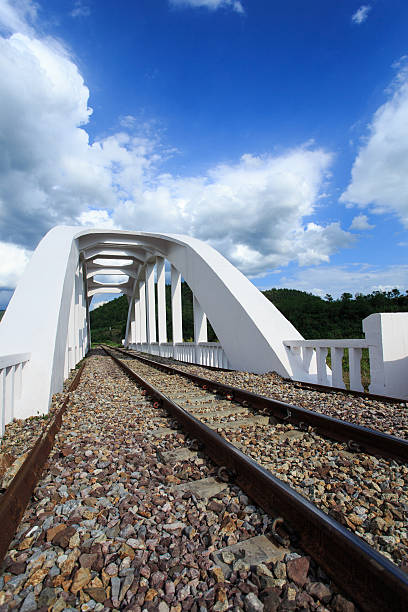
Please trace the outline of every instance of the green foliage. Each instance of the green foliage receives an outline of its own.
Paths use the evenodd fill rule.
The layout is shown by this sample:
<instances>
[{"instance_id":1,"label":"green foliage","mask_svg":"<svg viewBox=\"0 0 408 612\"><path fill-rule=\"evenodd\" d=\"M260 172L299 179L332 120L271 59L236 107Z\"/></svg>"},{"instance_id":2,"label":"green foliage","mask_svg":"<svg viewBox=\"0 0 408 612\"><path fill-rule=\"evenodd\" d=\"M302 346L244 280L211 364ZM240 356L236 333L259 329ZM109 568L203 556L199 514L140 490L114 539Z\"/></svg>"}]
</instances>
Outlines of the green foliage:
<instances>
[{"instance_id":1,"label":"green foliage","mask_svg":"<svg viewBox=\"0 0 408 612\"><path fill-rule=\"evenodd\" d=\"M350 293L344 292L340 298L335 300L331 295L327 294L325 299L310 293L292 289L271 289L263 292L266 297L285 315L306 339L329 338L363 338L362 319L376 312L389 312L408 311L408 292L401 294L397 289L387 292L376 291L368 295L356 294L354 298ZM92 343L109 342L120 344L125 334L128 305L127 297L122 296L98 308L91 312ZM191 290L185 282L182 282L182 290L183 332L184 340L191 341L194 336L193 309L193 298ZM172 341L171 305L171 286L166 284L167 333L169 341ZM208 341L216 341L215 334L209 323L208 330Z\"/></svg>"},{"instance_id":2,"label":"green foliage","mask_svg":"<svg viewBox=\"0 0 408 612\"><path fill-rule=\"evenodd\" d=\"M102 342L114 345L120 345L125 334L128 309L128 301L126 296L122 296L101 306L90 312L91 333L92 345L98 344Z\"/></svg>"},{"instance_id":3,"label":"green foliage","mask_svg":"<svg viewBox=\"0 0 408 612\"><path fill-rule=\"evenodd\" d=\"M90 312L92 344L98 344L102 342L120 344L125 335L128 310L128 301L126 296L121 296ZM192 341L194 337L193 304L193 293L185 281L181 286L183 326L183 336L185 341ZM167 331L168 341L172 342L171 291L171 286L166 284L166 311ZM208 324L208 341L217 341L215 333L209 322ZM156 313L156 326L157 324L157 311Z\"/></svg>"},{"instance_id":4,"label":"green foliage","mask_svg":"<svg viewBox=\"0 0 408 612\"><path fill-rule=\"evenodd\" d=\"M5 310L0 310L0 322L5 312Z\"/></svg>"},{"instance_id":5,"label":"green foliage","mask_svg":"<svg viewBox=\"0 0 408 612\"><path fill-rule=\"evenodd\" d=\"M284 314L306 339L331 338L363 338L362 319L376 312L389 312L408 311L408 291L403 296L397 289L387 292L376 291L365 296L359 293L354 297L349 293L343 293L340 299L334 300L328 293L325 300L315 295L301 291L289 289L273 289L262 292Z\"/></svg>"}]
</instances>

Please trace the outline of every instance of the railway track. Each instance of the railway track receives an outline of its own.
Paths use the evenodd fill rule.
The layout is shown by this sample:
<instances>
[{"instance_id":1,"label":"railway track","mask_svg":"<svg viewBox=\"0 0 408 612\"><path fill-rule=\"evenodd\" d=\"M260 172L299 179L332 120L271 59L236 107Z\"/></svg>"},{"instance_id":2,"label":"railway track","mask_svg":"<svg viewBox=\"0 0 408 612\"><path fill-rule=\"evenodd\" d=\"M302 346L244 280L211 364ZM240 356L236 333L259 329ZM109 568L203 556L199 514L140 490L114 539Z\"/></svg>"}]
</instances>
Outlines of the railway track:
<instances>
[{"instance_id":1,"label":"railway track","mask_svg":"<svg viewBox=\"0 0 408 612\"><path fill-rule=\"evenodd\" d=\"M302 547L353 597L359 592L358 603L364 609L404 609L408 600L407 577L385 558L313 505L268 472L262 469L262 465L273 471L280 459L282 441L299 440L315 436L310 424L331 438L347 440L349 449L339 449L348 464L352 456L350 449L362 457L360 442L364 443L365 450L400 460L406 459L407 442L387 435L333 419L265 398L209 380L139 357L134 361L135 357L120 349L121 359L115 358L130 376L134 376L160 404L172 413L195 440L204 445L205 451L218 464L227 468L240 486L269 514L282 515ZM347 516L344 508L335 507L336 516L358 533L361 516ZM277 431L279 440L273 454L270 449L262 456L256 456L257 447L272 439ZM406 541L396 555L398 561L403 561L407 551ZM343 482L333 484L334 476L332 468L330 488L338 489L348 484ZM260 466L241 453L239 447L261 462ZM316 462L316 446L306 456ZM289 448L285 458L299 450L297 445ZM401 599L397 602L394 589L400 589ZM388 591L381 605L376 598ZM327 446L322 442L321 456L327 452ZM372 543L372 534L365 532L364 537ZM293 428L293 422L301 424L301 430ZM283 421L283 425L276 424L276 417ZM373 591L377 607L373 608ZM381 576L388 585L380 584ZM391 555L383 549L383 553L391 559ZM257 408L256 415L250 408ZM300 478L305 477L301 469ZM138 373L134 372L136 362Z\"/></svg>"},{"instance_id":2,"label":"railway track","mask_svg":"<svg viewBox=\"0 0 408 612\"><path fill-rule=\"evenodd\" d=\"M216 391L232 400L257 410L261 410L286 423L290 423L303 429L311 427L323 435L333 439L345 442L352 452L366 452L406 462L408 461L408 441L397 437L335 418L291 404L266 397L198 375L189 373L176 367L161 363L152 360L122 349L114 349L119 353L128 358L132 358L168 374L176 374L202 386L209 390Z\"/></svg>"},{"instance_id":3,"label":"railway track","mask_svg":"<svg viewBox=\"0 0 408 612\"><path fill-rule=\"evenodd\" d=\"M61 405L52 417L51 420L28 453L6 491L0 497L0 539L0 560L3 559L20 522L28 502L39 480L45 464L53 447L55 438L62 424L63 416L67 409L70 397L70 393L74 392L78 385L81 377L84 365L82 364L78 369L69 386L68 391Z\"/></svg>"},{"instance_id":4,"label":"railway track","mask_svg":"<svg viewBox=\"0 0 408 612\"><path fill-rule=\"evenodd\" d=\"M80 384L65 407L64 421L47 465L7 553L0 578L0 612L11 609L94 610L197 610L329 610L351 612L355 609L349 598L365 610L405 610L408 599L408 579L397 567L249 457L271 437L271 427L279 432L285 461L298 451L306 436L317 436L311 427L300 430L257 406L255 411L242 399L223 388L212 390L173 373L164 377L162 372L123 354L113 362L107 357L94 356L87 360ZM346 460L365 457L360 453L351 453L342 446ZM143 368L143 377L129 369ZM130 378L146 390L135 387ZM242 442L245 454L236 446Z\"/></svg>"}]
</instances>

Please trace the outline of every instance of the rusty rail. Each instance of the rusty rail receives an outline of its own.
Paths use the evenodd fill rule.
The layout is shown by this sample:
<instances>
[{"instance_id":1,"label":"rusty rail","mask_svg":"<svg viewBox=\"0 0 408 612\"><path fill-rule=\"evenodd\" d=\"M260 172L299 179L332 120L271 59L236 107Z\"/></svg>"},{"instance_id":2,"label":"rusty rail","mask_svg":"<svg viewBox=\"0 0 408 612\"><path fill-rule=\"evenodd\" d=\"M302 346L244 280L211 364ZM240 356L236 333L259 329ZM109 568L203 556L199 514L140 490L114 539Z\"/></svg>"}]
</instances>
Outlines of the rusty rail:
<instances>
[{"instance_id":1,"label":"rusty rail","mask_svg":"<svg viewBox=\"0 0 408 612\"><path fill-rule=\"evenodd\" d=\"M48 427L39 437L7 489L0 499L0 562L4 559L11 541L12 541L24 512L38 482L55 441L55 437L61 427L63 415L67 408L69 400L69 393L77 388L86 363L82 363L69 387L68 394L59 410L54 414Z\"/></svg>"},{"instance_id":2,"label":"rusty rail","mask_svg":"<svg viewBox=\"0 0 408 612\"><path fill-rule=\"evenodd\" d=\"M188 373L173 366L156 362L144 357L133 355L123 349L115 348L119 352L166 372L180 375L208 388L229 396L239 402L246 402L253 407L259 409L267 409L273 416L288 423L292 423L299 426L303 424L314 428L318 433L335 440L348 443L352 446L357 444L361 451L393 459L397 459L404 462L408 462L408 441L391 435L338 419L301 407L263 396L197 375Z\"/></svg>"},{"instance_id":3,"label":"rusty rail","mask_svg":"<svg viewBox=\"0 0 408 612\"><path fill-rule=\"evenodd\" d=\"M203 423L190 414L155 388L104 347L105 352L134 380L141 386L177 419L190 436L199 440L204 446L206 452L216 464L227 467L236 477L235 481L266 513L282 515L297 535L299 546L312 556L329 576L364 610L371 612L379 610L383 611L406 612L408 599L408 576L397 567L359 538L323 512L291 488L255 462Z\"/></svg>"}]
</instances>

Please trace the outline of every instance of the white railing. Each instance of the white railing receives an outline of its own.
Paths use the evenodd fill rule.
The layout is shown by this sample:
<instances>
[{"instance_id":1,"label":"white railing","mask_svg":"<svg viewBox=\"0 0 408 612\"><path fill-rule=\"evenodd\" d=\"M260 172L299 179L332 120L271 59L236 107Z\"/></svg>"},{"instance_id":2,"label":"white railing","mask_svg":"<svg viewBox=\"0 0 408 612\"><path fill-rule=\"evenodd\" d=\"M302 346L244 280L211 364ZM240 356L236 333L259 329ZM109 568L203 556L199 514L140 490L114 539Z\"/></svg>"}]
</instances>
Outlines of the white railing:
<instances>
[{"instance_id":1,"label":"white railing","mask_svg":"<svg viewBox=\"0 0 408 612\"><path fill-rule=\"evenodd\" d=\"M362 325L365 339L317 340L293 340L283 341L294 373L293 380L310 381L339 388L345 388L342 365L344 349L348 348L350 381L350 389L358 391L364 391L361 379L361 358L363 349L368 349L369 357L370 380L369 391L374 394L383 395L408 400L408 312L400 312L396 313L374 313L363 320ZM326 361L329 349L331 353L331 369L327 368Z\"/></svg>"},{"instance_id":2,"label":"white railing","mask_svg":"<svg viewBox=\"0 0 408 612\"><path fill-rule=\"evenodd\" d=\"M23 378L23 371L27 363L31 357L31 353L20 353L0 356L0 405L1 409L0 416L0 427L1 437L4 433L6 424L12 421L14 417L15 402L20 398L22 390Z\"/></svg>"},{"instance_id":3,"label":"white railing","mask_svg":"<svg viewBox=\"0 0 408 612\"><path fill-rule=\"evenodd\" d=\"M294 359L301 362L302 367L308 376L310 373L310 368L314 355L316 356L317 384L345 389L346 387L343 377L343 358L345 349L348 349L350 388L351 390L360 391L364 390L361 378L361 367L362 349L370 346L366 340L362 339L342 339L338 340L330 339L319 339L315 340L302 340L284 341L284 344L290 354L290 360ZM330 349L331 371L327 366L326 360Z\"/></svg>"},{"instance_id":4,"label":"white railing","mask_svg":"<svg viewBox=\"0 0 408 612\"><path fill-rule=\"evenodd\" d=\"M229 366L227 357L221 345L217 342L202 342L200 343L186 342L180 343L135 343L129 344L129 348L154 355L171 358L190 363L228 369Z\"/></svg>"}]
</instances>

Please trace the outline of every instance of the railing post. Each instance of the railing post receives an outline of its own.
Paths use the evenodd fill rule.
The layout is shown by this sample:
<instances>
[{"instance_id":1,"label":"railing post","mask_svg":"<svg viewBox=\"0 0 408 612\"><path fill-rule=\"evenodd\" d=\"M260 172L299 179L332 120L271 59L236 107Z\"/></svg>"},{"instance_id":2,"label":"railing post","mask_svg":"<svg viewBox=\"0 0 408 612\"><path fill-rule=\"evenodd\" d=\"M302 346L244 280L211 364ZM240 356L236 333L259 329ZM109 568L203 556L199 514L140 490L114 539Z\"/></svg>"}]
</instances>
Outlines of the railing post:
<instances>
[{"instance_id":1,"label":"railing post","mask_svg":"<svg viewBox=\"0 0 408 612\"><path fill-rule=\"evenodd\" d=\"M2 436L4 433L6 424L10 422L13 418L14 406L14 366L11 366L3 368L2 373L2 424L1 423L2 431Z\"/></svg>"},{"instance_id":2,"label":"railing post","mask_svg":"<svg viewBox=\"0 0 408 612\"><path fill-rule=\"evenodd\" d=\"M361 382L361 366L362 348L355 348L349 347L349 363L350 385L350 389L356 391L365 391Z\"/></svg>"},{"instance_id":3,"label":"railing post","mask_svg":"<svg viewBox=\"0 0 408 612\"><path fill-rule=\"evenodd\" d=\"M6 393L5 380L6 374L5 372L6 368L2 368L0 371L0 387L1 409L1 436L5 435L4 434L6 421Z\"/></svg>"},{"instance_id":4,"label":"railing post","mask_svg":"<svg viewBox=\"0 0 408 612\"><path fill-rule=\"evenodd\" d=\"M311 361L313 356L313 347L302 347L302 363L304 368L307 373L309 373Z\"/></svg>"},{"instance_id":5,"label":"railing post","mask_svg":"<svg viewBox=\"0 0 408 612\"><path fill-rule=\"evenodd\" d=\"M344 352L344 348L338 347L331 347L331 358L332 380L332 386L344 389L346 388L343 378L343 363L342 363Z\"/></svg>"},{"instance_id":6,"label":"railing post","mask_svg":"<svg viewBox=\"0 0 408 612\"><path fill-rule=\"evenodd\" d=\"M318 384L325 385L327 386L328 384L327 368L326 359L328 352L328 347L316 347L317 367L317 378Z\"/></svg>"}]
</instances>

